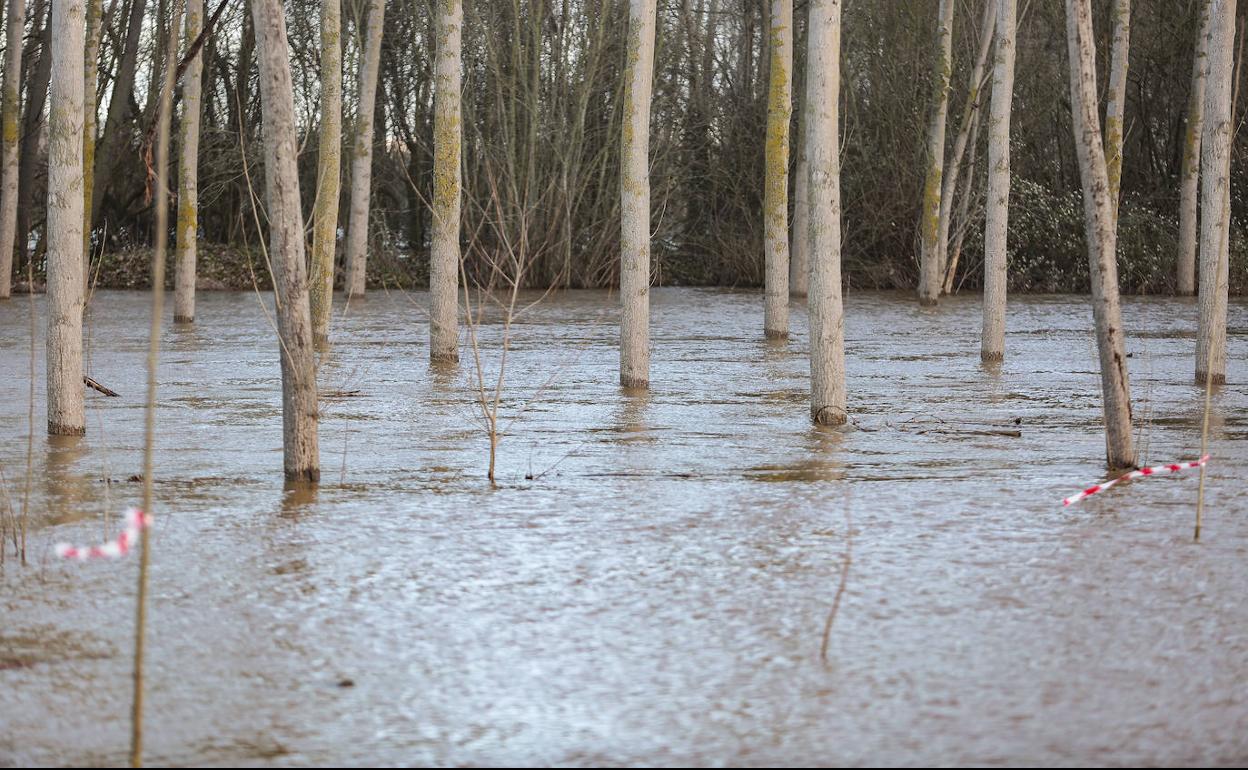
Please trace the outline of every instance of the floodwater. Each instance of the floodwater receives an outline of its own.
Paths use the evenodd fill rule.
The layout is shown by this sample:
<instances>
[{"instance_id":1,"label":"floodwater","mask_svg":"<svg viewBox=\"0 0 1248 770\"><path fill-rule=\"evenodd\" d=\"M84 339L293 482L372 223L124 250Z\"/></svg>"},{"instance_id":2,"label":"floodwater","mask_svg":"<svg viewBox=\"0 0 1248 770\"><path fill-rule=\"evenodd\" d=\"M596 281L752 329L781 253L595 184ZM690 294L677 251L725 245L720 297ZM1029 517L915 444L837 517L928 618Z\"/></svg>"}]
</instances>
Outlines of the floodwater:
<instances>
[{"instance_id":1,"label":"floodwater","mask_svg":"<svg viewBox=\"0 0 1248 770\"><path fill-rule=\"evenodd\" d=\"M518 318L504 389L498 487L485 481L488 442L473 409L469 358L456 371L429 368L424 294L376 293L335 321L336 348L321 370L323 483L316 493L284 493L275 335L256 294L202 294L194 328L168 328L163 341L149 626L146 755L149 764L696 764L1241 764L1248 759L1248 502L1248 304L1232 302L1229 382L1215 397L1204 538L1192 543L1196 473L1135 482L1063 510L1059 500L1102 476L1103 443L1090 306L1084 297L1012 298L1007 363L995 372L978 363L979 298L957 297L928 312L901 294L852 294L847 301L848 382L854 425L833 431L808 424L805 306L794 304L795 337L786 345L763 341L759 294L664 288L653 293L652 391L641 396L617 385L614 296L593 291L550 296ZM148 295L101 291L90 309L88 374L122 394L113 400L89 392L86 439L47 439L42 385L37 389L29 567L8 561L0 578L0 764L123 764L127 747L136 562L60 563L50 553L54 542L95 543L126 506L139 502L146 339ZM1189 300L1128 298L1124 310L1142 460L1165 463L1198 455L1203 392L1191 383L1196 308ZM26 477L28 306L24 297L0 306L0 461L16 506ZM825 622L838 594L847 547L852 557L824 663L819 657ZM483 329L486 373L495 366L500 329L495 312Z\"/></svg>"}]
</instances>

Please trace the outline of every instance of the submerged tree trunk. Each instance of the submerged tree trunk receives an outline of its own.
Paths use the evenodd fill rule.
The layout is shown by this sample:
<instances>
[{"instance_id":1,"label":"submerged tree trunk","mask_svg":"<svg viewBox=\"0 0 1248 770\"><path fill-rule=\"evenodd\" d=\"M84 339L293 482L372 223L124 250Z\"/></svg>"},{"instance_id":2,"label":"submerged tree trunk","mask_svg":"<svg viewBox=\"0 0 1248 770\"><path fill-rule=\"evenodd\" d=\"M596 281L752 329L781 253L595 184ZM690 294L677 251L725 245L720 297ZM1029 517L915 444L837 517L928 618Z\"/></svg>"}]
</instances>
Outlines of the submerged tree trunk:
<instances>
[{"instance_id":1,"label":"submerged tree trunk","mask_svg":"<svg viewBox=\"0 0 1248 770\"><path fill-rule=\"evenodd\" d=\"M807 150L809 155L810 239L811 271L808 302L810 331L811 415L816 424L837 425L848 419L844 364L843 303L841 287L841 211L839 141L838 124L839 114L841 26L842 0L811 0L809 22L810 28L807 82Z\"/></svg>"},{"instance_id":2,"label":"submerged tree trunk","mask_svg":"<svg viewBox=\"0 0 1248 770\"><path fill-rule=\"evenodd\" d=\"M961 122L950 160L948 172L944 174L941 194L937 241L937 261L942 279L941 293L950 293L951 273L948 256L949 236L952 220L952 211L962 167L969 141L973 152L970 168L974 167L974 143L971 137L980 120L984 73L992 46L997 6L997 0L985 0L980 32L980 47L969 80L969 87L961 118ZM970 172L968 172L968 190L970 186Z\"/></svg>"},{"instance_id":3,"label":"submerged tree trunk","mask_svg":"<svg viewBox=\"0 0 1248 770\"><path fill-rule=\"evenodd\" d=\"M197 265L198 201L198 157L201 111L202 68L203 57L197 55L189 63L182 85L182 115L180 127L180 146L178 202L176 224L174 321L180 323L194 322ZM186 0L186 15L185 38L188 50L203 30L203 0Z\"/></svg>"},{"instance_id":4,"label":"submerged tree trunk","mask_svg":"<svg viewBox=\"0 0 1248 770\"><path fill-rule=\"evenodd\" d=\"M621 320L620 376L622 386L629 388L647 388L649 383L650 200L649 161L649 131L656 19L656 0L630 0L624 114L621 145L621 211L622 215L620 289L622 309Z\"/></svg>"},{"instance_id":5,"label":"submerged tree trunk","mask_svg":"<svg viewBox=\"0 0 1248 770\"><path fill-rule=\"evenodd\" d=\"M1210 378L1214 384L1226 382L1226 338L1228 287L1230 200L1230 164L1233 135L1232 114L1233 47L1235 34L1236 0L1212 0L1210 7L1209 66L1205 97L1203 138L1202 142L1199 301L1200 308L1196 355L1196 381L1204 385Z\"/></svg>"},{"instance_id":6,"label":"submerged tree trunk","mask_svg":"<svg viewBox=\"0 0 1248 770\"><path fill-rule=\"evenodd\" d=\"M265 152L265 170L270 232L270 253L273 266L283 390L283 440L285 477L288 482L314 482L319 480L317 387L305 261L305 249L296 158L298 147L295 124L288 41L281 0L251 0L259 66Z\"/></svg>"},{"instance_id":7,"label":"submerged tree trunk","mask_svg":"<svg viewBox=\"0 0 1248 770\"><path fill-rule=\"evenodd\" d=\"M1136 460L1131 429L1132 421L1127 367L1118 291L1116 256L1116 228L1097 108L1097 84L1090 0L1066 0L1067 31L1070 71L1070 87L1074 135L1081 173L1093 308L1100 363L1108 467L1112 470L1135 466Z\"/></svg>"},{"instance_id":8,"label":"submerged tree trunk","mask_svg":"<svg viewBox=\"0 0 1248 770\"><path fill-rule=\"evenodd\" d=\"M793 24L793 0L771 0L769 90L765 151L764 235L765 253L764 333L768 339L787 339L789 331L789 305L788 192L789 138L792 108Z\"/></svg>"},{"instance_id":9,"label":"submerged tree trunk","mask_svg":"<svg viewBox=\"0 0 1248 770\"><path fill-rule=\"evenodd\" d=\"M332 306L341 178L342 108L342 84L341 0L321 0L321 99L321 127L319 140L318 185L313 220L313 253L311 263L310 305L315 346L320 350L327 346Z\"/></svg>"},{"instance_id":10,"label":"submerged tree trunk","mask_svg":"<svg viewBox=\"0 0 1248 770\"><path fill-rule=\"evenodd\" d=\"M988 183L985 220L983 323L980 359L985 362L996 362L1004 360L1005 340L1007 280L1007 239L1011 178L1009 145L1015 69L1017 0L999 0L997 15L996 51L990 112L988 144Z\"/></svg>"},{"instance_id":11,"label":"submerged tree trunk","mask_svg":"<svg viewBox=\"0 0 1248 770\"><path fill-rule=\"evenodd\" d=\"M460 267L461 159L462 134L461 115L462 63L461 41L463 21L462 0L437 0L437 39L435 84L433 224L430 273L430 360L454 362L458 360L458 295Z\"/></svg>"},{"instance_id":12,"label":"submerged tree trunk","mask_svg":"<svg viewBox=\"0 0 1248 770\"><path fill-rule=\"evenodd\" d=\"M937 304L941 287L941 271L939 241L947 118L952 66L952 41L954 0L940 0L938 28L934 75L935 93L935 105L929 126L927 147L928 163L922 206L919 299L921 305L929 306Z\"/></svg>"},{"instance_id":13,"label":"submerged tree trunk","mask_svg":"<svg viewBox=\"0 0 1248 770\"><path fill-rule=\"evenodd\" d=\"M1198 190L1200 173L1205 93L1207 75L1210 26L1210 0L1200 0L1200 20L1194 56L1190 95L1184 139L1182 166L1180 178L1180 206L1178 245L1177 294L1187 296L1195 294L1198 211Z\"/></svg>"},{"instance_id":14,"label":"submerged tree trunk","mask_svg":"<svg viewBox=\"0 0 1248 770\"><path fill-rule=\"evenodd\" d=\"M83 0L53 0L52 25L53 32L48 143L47 260L47 366L48 432L53 435L81 435L85 433L82 331L84 296L84 272L82 268L83 225L83 112L85 13Z\"/></svg>"},{"instance_id":15,"label":"submerged tree trunk","mask_svg":"<svg viewBox=\"0 0 1248 770\"><path fill-rule=\"evenodd\" d=\"M1111 52L1111 67L1105 121L1105 150L1110 200L1115 223L1118 217L1124 141L1127 76L1129 64L1131 1L1127 0L1114 0L1113 17L1113 40Z\"/></svg>"},{"instance_id":16,"label":"submerged tree trunk","mask_svg":"<svg viewBox=\"0 0 1248 770\"><path fill-rule=\"evenodd\" d=\"M346 287L348 298L364 296L366 289L366 271L369 225L375 104L384 20L384 0L369 0L367 22L367 35L360 62L358 95L352 156L350 217L348 223L346 258L347 262Z\"/></svg>"},{"instance_id":17,"label":"submerged tree trunk","mask_svg":"<svg viewBox=\"0 0 1248 770\"><path fill-rule=\"evenodd\" d=\"M18 157L20 105L23 41L25 22L25 0L9 0L7 11L8 20L5 69L0 97L0 299L10 298L14 251L16 236L19 163Z\"/></svg>"}]
</instances>

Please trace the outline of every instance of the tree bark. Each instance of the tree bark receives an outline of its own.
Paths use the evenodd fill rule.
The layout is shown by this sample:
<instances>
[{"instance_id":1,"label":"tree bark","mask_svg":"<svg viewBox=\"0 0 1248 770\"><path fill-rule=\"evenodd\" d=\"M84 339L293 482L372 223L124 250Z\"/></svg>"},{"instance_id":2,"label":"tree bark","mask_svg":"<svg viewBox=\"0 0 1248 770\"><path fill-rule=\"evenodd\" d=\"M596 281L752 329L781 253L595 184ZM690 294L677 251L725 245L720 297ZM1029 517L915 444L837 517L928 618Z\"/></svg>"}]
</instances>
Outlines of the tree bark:
<instances>
[{"instance_id":1,"label":"tree bark","mask_svg":"<svg viewBox=\"0 0 1248 770\"><path fill-rule=\"evenodd\" d=\"M932 306L937 304L942 283L939 242L946 132L952 65L952 45L954 0L940 0L936 54L934 63L935 105L929 126L927 147L928 161L922 208L919 297L920 305Z\"/></svg>"},{"instance_id":2,"label":"tree bark","mask_svg":"<svg viewBox=\"0 0 1248 770\"><path fill-rule=\"evenodd\" d=\"M0 99L0 299L10 298L16 231L19 170L18 153L20 138L19 128L23 41L25 22L25 0L9 0L7 14L6 63Z\"/></svg>"},{"instance_id":3,"label":"tree bark","mask_svg":"<svg viewBox=\"0 0 1248 770\"><path fill-rule=\"evenodd\" d=\"M815 424L842 425L848 419L844 364L843 303L841 281L841 211L839 141L838 121L839 115L841 26L842 0L811 0L809 12L809 46L807 84L807 150L809 158L810 241L811 269L808 300L810 333L811 415Z\"/></svg>"},{"instance_id":4,"label":"tree bark","mask_svg":"<svg viewBox=\"0 0 1248 770\"><path fill-rule=\"evenodd\" d=\"M179 323L193 323L195 315L197 260L198 209L198 166L203 58L197 55L190 61L182 82L182 114L180 127L178 203L176 225L174 322ZM186 15L185 38L188 49L203 31L203 0L186 0Z\"/></svg>"},{"instance_id":5,"label":"tree bark","mask_svg":"<svg viewBox=\"0 0 1248 770\"><path fill-rule=\"evenodd\" d=\"M1233 54L1237 0L1212 0L1210 7L1209 66L1205 97L1202 149L1199 296L1199 324L1196 355L1196 382L1203 385L1210 377L1215 385L1226 381L1226 338L1228 287L1231 146L1233 139L1232 110Z\"/></svg>"},{"instance_id":6,"label":"tree bark","mask_svg":"<svg viewBox=\"0 0 1248 770\"><path fill-rule=\"evenodd\" d=\"M656 19L656 0L630 0L625 96L621 146L621 258L620 289L622 309L621 320L620 376L622 386L629 388L648 388L649 382L650 197L649 162L649 131Z\"/></svg>"},{"instance_id":7,"label":"tree bark","mask_svg":"<svg viewBox=\"0 0 1248 770\"><path fill-rule=\"evenodd\" d=\"M314 482L319 480L317 387L307 280L305 269L305 247L296 158L298 146L295 126L290 58L282 0L251 0L259 66L265 152L265 169L270 230L270 252L274 273L282 379L284 471L287 482Z\"/></svg>"},{"instance_id":8,"label":"tree bark","mask_svg":"<svg viewBox=\"0 0 1248 770\"><path fill-rule=\"evenodd\" d=\"M1118 217L1123 157L1127 77L1129 64L1131 0L1114 0L1113 17L1113 40L1111 52L1111 67L1106 110L1105 133L1105 150L1110 199L1115 223Z\"/></svg>"},{"instance_id":9,"label":"tree bark","mask_svg":"<svg viewBox=\"0 0 1248 770\"><path fill-rule=\"evenodd\" d=\"M347 235L347 262L346 287L348 298L363 297L366 291L366 271L369 223L375 104L384 20L384 0L369 0L367 22L367 35L361 58L359 74L359 88L352 155L351 201Z\"/></svg>"},{"instance_id":10,"label":"tree bark","mask_svg":"<svg viewBox=\"0 0 1248 770\"><path fill-rule=\"evenodd\" d=\"M810 246L809 237L809 167L806 136L808 110L803 96L800 106L797 138L798 156L795 171L793 217L789 279L790 295L796 297L806 297L808 293L810 272L809 251Z\"/></svg>"},{"instance_id":11,"label":"tree bark","mask_svg":"<svg viewBox=\"0 0 1248 770\"><path fill-rule=\"evenodd\" d=\"M1097 84L1090 0L1066 0L1066 19L1070 70L1070 85L1074 135L1081 173L1093 308L1100 364L1104 419L1106 431L1106 459L1110 470L1136 466L1136 456L1133 446L1131 404L1117 280L1116 249L1116 225L1110 193L1110 187L1097 106Z\"/></svg>"},{"instance_id":12,"label":"tree bark","mask_svg":"<svg viewBox=\"0 0 1248 770\"><path fill-rule=\"evenodd\" d=\"M1178 247L1177 294L1187 296L1195 294L1196 257L1198 234L1198 202L1205 93L1208 70L1208 58L1210 27L1210 0L1200 0L1200 21L1193 63L1191 89L1184 140L1182 167L1180 178L1180 205Z\"/></svg>"},{"instance_id":13,"label":"tree bark","mask_svg":"<svg viewBox=\"0 0 1248 770\"><path fill-rule=\"evenodd\" d=\"M19 189L17 207L16 245L19 253L32 260L29 243L32 226L32 214L36 206L34 199L36 177L40 167L40 142L44 108L47 103L53 62L52 49L52 5L50 1L39 5L39 12L32 17L37 24L41 16L45 18L39 37L38 48L39 52L31 77L27 80L22 132L19 153Z\"/></svg>"},{"instance_id":14,"label":"tree bark","mask_svg":"<svg viewBox=\"0 0 1248 770\"><path fill-rule=\"evenodd\" d=\"M84 300L84 272L82 268L83 223L83 74L85 42L85 10L83 0L54 0L51 21L55 43L51 50L50 104L48 141L47 278L47 366L48 432L52 435L85 435L82 341L82 316Z\"/></svg>"},{"instance_id":15,"label":"tree bark","mask_svg":"<svg viewBox=\"0 0 1248 770\"><path fill-rule=\"evenodd\" d=\"M454 362L458 360L458 311L460 263L461 167L462 128L461 119L462 62L461 39L463 20L462 0L436 0L437 22L434 135L433 223L430 274L430 360Z\"/></svg>"},{"instance_id":16,"label":"tree bark","mask_svg":"<svg viewBox=\"0 0 1248 770\"><path fill-rule=\"evenodd\" d=\"M341 0L321 0L321 128L319 140L318 187L313 218L313 248L310 301L314 343L318 349L324 349L328 344L333 294L338 221L341 186L342 100L343 73L342 69Z\"/></svg>"},{"instance_id":17,"label":"tree bark","mask_svg":"<svg viewBox=\"0 0 1248 770\"><path fill-rule=\"evenodd\" d=\"M98 219L102 202L117 164L128 155L124 148L128 132L122 127L130 116L132 94L135 82L145 9L149 0L132 0L125 44L112 89L104 130L97 149L92 185L92 199L91 208L93 220Z\"/></svg>"},{"instance_id":18,"label":"tree bark","mask_svg":"<svg viewBox=\"0 0 1248 770\"><path fill-rule=\"evenodd\" d=\"M988 183L985 219L984 309L981 348L981 360L988 363L1003 361L1005 349L1006 301L1008 276L1007 239L1011 178L1009 145L1015 69L1017 0L998 0L996 50L990 111L988 146Z\"/></svg>"},{"instance_id":19,"label":"tree bark","mask_svg":"<svg viewBox=\"0 0 1248 770\"><path fill-rule=\"evenodd\" d=\"M765 264L764 334L769 339L787 339L789 331L788 175L792 108L793 28L793 0L771 0L769 90L765 152L764 232Z\"/></svg>"}]
</instances>

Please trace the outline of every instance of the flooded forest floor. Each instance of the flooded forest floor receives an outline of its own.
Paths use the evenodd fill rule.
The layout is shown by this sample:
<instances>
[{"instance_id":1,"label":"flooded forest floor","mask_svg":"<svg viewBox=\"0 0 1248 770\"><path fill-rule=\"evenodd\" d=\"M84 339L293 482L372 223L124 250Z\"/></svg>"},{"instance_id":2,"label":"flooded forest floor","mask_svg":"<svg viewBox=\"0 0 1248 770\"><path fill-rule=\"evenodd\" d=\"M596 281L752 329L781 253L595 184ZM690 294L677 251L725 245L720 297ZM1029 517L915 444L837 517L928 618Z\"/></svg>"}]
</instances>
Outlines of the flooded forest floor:
<instances>
[{"instance_id":1,"label":"flooded forest floor","mask_svg":"<svg viewBox=\"0 0 1248 770\"><path fill-rule=\"evenodd\" d=\"M808 422L805 305L793 303L794 337L785 345L761 338L762 295L704 288L653 291L651 392L632 394L618 388L615 296L591 291L550 295L518 317L504 391L497 488L485 481L488 441L475 411L468 355L457 369L430 368L425 294L375 292L334 319L335 347L320 370L322 486L311 494L283 490L279 372L270 303L251 292L201 294L194 327L166 327L161 358L148 651L146 751L149 764L1055 764L1241 765L1248 757L1248 387L1248 301L1231 301L1228 383L1214 395L1205 533L1192 543L1196 473L1126 484L1065 510L1061 499L1104 476L1099 381L1089 299L1073 295L1011 298L1005 365L994 371L979 364L979 296L953 297L933 312L896 293L851 294L846 301L847 379L853 425L819 430ZM88 394L88 436L76 440L44 436L43 297L39 297L29 567L9 559L0 573L0 764L124 764L127 754L136 562L59 563L54 542L95 543L140 496L148 294L101 290L89 310L87 374L122 395ZM1145 464L1196 458L1204 393L1192 381L1196 304L1180 298L1124 299L1138 446ZM0 463L15 507L26 480L29 338L27 298L0 303ZM853 555L824 663L819 651L848 548ZM498 363L497 313L482 330L487 375Z\"/></svg>"}]
</instances>

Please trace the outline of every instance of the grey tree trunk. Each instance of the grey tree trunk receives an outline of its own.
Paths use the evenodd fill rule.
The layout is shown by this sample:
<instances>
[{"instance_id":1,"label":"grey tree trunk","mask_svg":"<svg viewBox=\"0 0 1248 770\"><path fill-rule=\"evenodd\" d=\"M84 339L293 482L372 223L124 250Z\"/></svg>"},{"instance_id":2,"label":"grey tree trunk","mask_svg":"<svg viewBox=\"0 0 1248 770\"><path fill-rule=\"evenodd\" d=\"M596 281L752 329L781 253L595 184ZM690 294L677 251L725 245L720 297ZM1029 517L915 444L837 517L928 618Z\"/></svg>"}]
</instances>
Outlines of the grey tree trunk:
<instances>
[{"instance_id":1,"label":"grey tree trunk","mask_svg":"<svg viewBox=\"0 0 1248 770\"><path fill-rule=\"evenodd\" d=\"M1204 385L1209 377L1215 385L1226 381L1226 338L1228 287L1231 146L1233 139L1232 110L1233 54L1237 0L1212 0L1210 7L1209 65L1205 99L1202 149L1199 296L1199 324L1196 355L1196 381Z\"/></svg>"},{"instance_id":2,"label":"grey tree trunk","mask_svg":"<svg viewBox=\"0 0 1248 770\"><path fill-rule=\"evenodd\" d=\"M1114 0L1113 15L1113 40L1111 52L1111 67L1106 110L1105 133L1105 150L1110 199L1115 223L1118 216L1124 143L1126 90L1129 61L1131 0Z\"/></svg>"},{"instance_id":3,"label":"grey tree trunk","mask_svg":"<svg viewBox=\"0 0 1248 770\"><path fill-rule=\"evenodd\" d=\"M361 58L359 74L359 87L352 154L350 217L348 223L346 257L347 262L346 287L348 298L364 296L366 289L366 271L368 240L375 102L384 22L384 0L368 0L367 35Z\"/></svg>"},{"instance_id":4,"label":"grey tree trunk","mask_svg":"<svg viewBox=\"0 0 1248 770\"><path fill-rule=\"evenodd\" d=\"M1106 430L1106 459L1110 469L1133 467L1136 463L1131 427L1132 420L1124 339L1119 300L1116 259L1116 228L1097 106L1097 80L1090 0L1066 0L1067 32L1070 68L1070 86L1074 136L1081 173L1093 308L1100 364L1104 419Z\"/></svg>"},{"instance_id":5,"label":"grey tree trunk","mask_svg":"<svg viewBox=\"0 0 1248 770\"><path fill-rule=\"evenodd\" d=\"M198 154L200 129L203 56L196 56L189 64L182 83L182 114L180 128L180 145L178 205L176 223L174 320L178 323L194 322L197 267L198 202ZM203 0L186 0L185 38L188 49L203 30Z\"/></svg>"},{"instance_id":6,"label":"grey tree trunk","mask_svg":"<svg viewBox=\"0 0 1248 770\"><path fill-rule=\"evenodd\" d=\"M765 152L764 222L765 266L764 334L769 339L787 339L789 330L788 167L792 109L793 25L793 0L771 0L769 89Z\"/></svg>"},{"instance_id":7,"label":"grey tree trunk","mask_svg":"<svg viewBox=\"0 0 1248 770\"><path fill-rule=\"evenodd\" d=\"M929 126L927 147L928 161L922 208L919 297L920 305L930 306L938 304L942 280L939 241L947 118L952 66L952 44L954 0L940 0L934 76L935 90L935 105Z\"/></svg>"},{"instance_id":8,"label":"grey tree trunk","mask_svg":"<svg viewBox=\"0 0 1248 770\"><path fill-rule=\"evenodd\" d=\"M622 310L621 319L620 377L622 386L629 388L647 388L649 382L650 199L649 167L649 130L656 18L656 0L630 0L629 28L625 95L621 147L621 202L622 224L620 289Z\"/></svg>"},{"instance_id":9,"label":"grey tree trunk","mask_svg":"<svg viewBox=\"0 0 1248 770\"><path fill-rule=\"evenodd\" d=\"M321 128L319 140L318 187L314 212L310 302L315 347L322 349L328 345L333 294L339 206L341 188L342 94L343 81L341 27L341 0L321 0Z\"/></svg>"},{"instance_id":10,"label":"grey tree trunk","mask_svg":"<svg viewBox=\"0 0 1248 770\"><path fill-rule=\"evenodd\" d=\"M23 41L25 22L25 0L9 0L7 9L8 21L6 44L6 61L0 100L0 300L11 296L11 281L16 234L19 175L19 128Z\"/></svg>"},{"instance_id":11,"label":"grey tree trunk","mask_svg":"<svg viewBox=\"0 0 1248 770\"><path fill-rule=\"evenodd\" d=\"M319 480L317 386L305 261L303 225L296 160L298 145L295 127L290 58L282 0L251 0L259 66L265 148L265 165L270 234L270 255L274 271L283 393L283 438L285 479L289 482L314 482Z\"/></svg>"},{"instance_id":12,"label":"grey tree trunk","mask_svg":"<svg viewBox=\"0 0 1248 770\"><path fill-rule=\"evenodd\" d=\"M453 362L458 360L458 308L459 301L462 125L461 119L462 61L461 40L463 21L462 0L437 0L437 39L435 85L433 222L430 275L430 360Z\"/></svg>"},{"instance_id":13,"label":"grey tree trunk","mask_svg":"<svg viewBox=\"0 0 1248 770\"><path fill-rule=\"evenodd\" d=\"M83 0L53 0L52 25L53 35L48 146L47 273L47 370L48 432L53 435L85 435L82 329L84 298L84 272L82 268L83 223L83 75L85 43L85 9Z\"/></svg>"},{"instance_id":14,"label":"grey tree trunk","mask_svg":"<svg viewBox=\"0 0 1248 770\"><path fill-rule=\"evenodd\" d=\"M1004 359L1005 345L1007 274L1007 234L1011 178L1009 145L1016 51L1016 22L1017 0L998 0L996 50L990 111L988 146L988 183L985 218L984 302L981 359L985 362L998 362Z\"/></svg>"},{"instance_id":15,"label":"grey tree trunk","mask_svg":"<svg viewBox=\"0 0 1248 770\"><path fill-rule=\"evenodd\" d=\"M1178 245L1177 294L1187 296L1195 294L1196 257L1198 234L1198 203L1205 92L1208 69L1208 55L1210 26L1210 0L1200 0L1200 21L1193 62L1192 83L1188 109L1180 183L1180 207Z\"/></svg>"},{"instance_id":16,"label":"grey tree trunk","mask_svg":"<svg viewBox=\"0 0 1248 770\"><path fill-rule=\"evenodd\" d=\"M842 0L811 0L807 87L807 150L809 157L810 242L811 270L808 300L810 334L811 416L815 424L842 425L848 419L844 364L843 302L841 283L841 215L839 137L838 126L839 110L841 26Z\"/></svg>"},{"instance_id":17,"label":"grey tree trunk","mask_svg":"<svg viewBox=\"0 0 1248 770\"><path fill-rule=\"evenodd\" d=\"M114 81L104 128L96 155L92 186L92 199L91 208L93 219L98 218L101 205L117 164L128 155L122 149L127 136L123 126L130 112L131 97L134 87L143 27L144 12L150 0L133 0L122 55Z\"/></svg>"}]
</instances>

